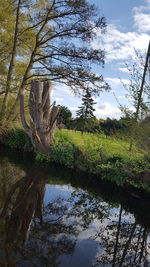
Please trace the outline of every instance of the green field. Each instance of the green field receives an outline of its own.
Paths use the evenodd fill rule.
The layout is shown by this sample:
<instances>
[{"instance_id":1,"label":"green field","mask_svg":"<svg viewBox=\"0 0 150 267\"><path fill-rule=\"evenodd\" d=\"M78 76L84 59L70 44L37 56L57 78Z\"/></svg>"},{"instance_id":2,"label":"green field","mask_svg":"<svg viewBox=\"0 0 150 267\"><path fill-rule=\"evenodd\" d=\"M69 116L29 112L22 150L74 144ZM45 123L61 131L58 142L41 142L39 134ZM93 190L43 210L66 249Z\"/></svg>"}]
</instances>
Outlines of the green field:
<instances>
[{"instance_id":1,"label":"green field","mask_svg":"<svg viewBox=\"0 0 150 267\"><path fill-rule=\"evenodd\" d=\"M54 161L58 162L69 167L76 167L87 172L96 174L103 179L110 180L120 185L127 183L134 184L132 185L145 187L144 177L142 181L142 179L145 175L145 173L150 173L150 160L149 156L140 149L134 146L132 152L129 152L129 142L117 138L111 137L107 137L102 134L98 134L82 133L78 131L66 130L57 130L55 134L55 142L52 148L53 151Z\"/></svg>"},{"instance_id":2,"label":"green field","mask_svg":"<svg viewBox=\"0 0 150 267\"><path fill-rule=\"evenodd\" d=\"M55 140L60 140L64 138L65 140L70 142L80 149L83 153L90 151L95 155L95 157L99 155L100 151L104 153L107 157L115 156L119 156L126 159L128 158L135 159L139 159L143 158L145 152L141 150L134 146L132 152L129 152L129 142L125 141L112 137L107 137L103 134L99 134L83 133L83 135L80 131L76 131L63 129L64 130L57 130L56 134L55 135Z\"/></svg>"}]
</instances>

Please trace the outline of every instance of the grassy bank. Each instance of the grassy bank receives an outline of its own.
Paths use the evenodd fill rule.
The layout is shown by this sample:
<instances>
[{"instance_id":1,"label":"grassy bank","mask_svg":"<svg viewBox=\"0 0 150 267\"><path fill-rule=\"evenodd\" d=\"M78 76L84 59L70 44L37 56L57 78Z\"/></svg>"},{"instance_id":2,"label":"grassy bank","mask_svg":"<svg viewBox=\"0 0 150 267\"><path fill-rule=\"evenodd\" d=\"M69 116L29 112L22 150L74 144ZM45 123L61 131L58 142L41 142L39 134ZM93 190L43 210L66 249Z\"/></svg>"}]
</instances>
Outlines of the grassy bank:
<instances>
[{"instance_id":1,"label":"grassy bank","mask_svg":"<svg viewBox=\"0 0 150 267\"><path fill-rule=\"evenodd\" d=\"M129 143L122 140L116 139L112 137L107 138L102 134L98 134L82 133L77 131L65 130L57 130L55 134L55 141L51 148L53 157L49 158L41 153L36 153L36 160L43 162L48 161L46 162L53 161L59 163L66 166L70 168L76 168L82 170L86 172L95 174L100 178L114 182L118 185L131 184L137 187L142 187L148 191L150 187L150 157L143 151L138 149L137 147L133 147L133 151L129 153ZM18 148L26 150L31 150L31 143L29 139L22 129L17 129L19 130L10 131L6 139L5 143L13 148Z\"/></svg>"}]
</instances>

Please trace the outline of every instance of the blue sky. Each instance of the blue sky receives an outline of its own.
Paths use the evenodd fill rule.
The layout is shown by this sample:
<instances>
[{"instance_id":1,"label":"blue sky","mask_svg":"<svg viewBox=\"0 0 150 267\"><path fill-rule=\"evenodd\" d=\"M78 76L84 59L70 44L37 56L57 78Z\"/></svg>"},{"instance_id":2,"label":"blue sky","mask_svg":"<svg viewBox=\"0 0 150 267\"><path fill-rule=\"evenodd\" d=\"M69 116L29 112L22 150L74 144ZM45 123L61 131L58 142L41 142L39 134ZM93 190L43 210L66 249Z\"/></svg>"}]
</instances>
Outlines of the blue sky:
<instances>
[{"instance_id":1,"label":"blue sky","mask_svg":"<svg viewBox=\"0 0 150 267\"><path fill-rule=\"evenodd\" d=\"M100 14L106 16L107 25L107 29L106 33L102 35L101 32L97 31L95 39L91 42L91 46L94 48L104 47L106 54L104 69L99 66L94 68L95 72L103 75L105 79L111 86L112 90L108 93L101 93L99 97L95 98L96 103L95 108L95 114L97 118L105 118L109 117L114 118L120 118L121 113L114 95L114 92L121 104L129 104L125 97L126 93L120 81L121 78L126 83L128 83L128 74L125 65L126 62L132 64L132 60L134 60L134 48L144 53L147 49L150 37L150 0L89 0L90 3L93 3L99 7ZM63 85L57 86L53 89L53 99L59 104L67 106L72 112L74 117L78 107L81 103L81 98L74 96L66 86Z\"/></svg>"}]
</instances>

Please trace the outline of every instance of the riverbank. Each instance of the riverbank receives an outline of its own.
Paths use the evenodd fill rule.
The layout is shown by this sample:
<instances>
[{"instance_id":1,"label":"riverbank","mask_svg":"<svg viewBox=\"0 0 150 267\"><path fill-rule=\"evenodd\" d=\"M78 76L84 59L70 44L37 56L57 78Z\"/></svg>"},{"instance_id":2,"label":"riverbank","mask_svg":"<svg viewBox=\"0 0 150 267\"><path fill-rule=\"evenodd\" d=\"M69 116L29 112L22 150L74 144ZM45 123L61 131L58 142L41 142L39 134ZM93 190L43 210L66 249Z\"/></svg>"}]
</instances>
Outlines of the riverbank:
<instances>
[{"instance_id":1,"label":"riverbank","mask_svg":"<svg viewBox=\"0 0 150 267\"><path fill-rule=\"evenodd\" d=\"M45 155L41 153L36 153L35 157L36 161L43 163L55 162L60 164L69 168L74 168L83 171L87 173L93 174L99 179L107 180L117 184L118 185L123 187L126 185L131 185L138 188L142 188L147 191L150 191L150 156L143 151L137 148L138 147L133 147L133 151L129 153L129 144L128 142L110 137L106 138L103 134L96 134L82 133L77 131L65 130L57 130L55 134L55 141L51 148L52 154L51 158L49 158ZM4 144L12 148L21 149L27 151L32 151L32 146L31 142L28 137L21 128L16 130L10 131L6 138Z\"/></svg>"}]
</instances>

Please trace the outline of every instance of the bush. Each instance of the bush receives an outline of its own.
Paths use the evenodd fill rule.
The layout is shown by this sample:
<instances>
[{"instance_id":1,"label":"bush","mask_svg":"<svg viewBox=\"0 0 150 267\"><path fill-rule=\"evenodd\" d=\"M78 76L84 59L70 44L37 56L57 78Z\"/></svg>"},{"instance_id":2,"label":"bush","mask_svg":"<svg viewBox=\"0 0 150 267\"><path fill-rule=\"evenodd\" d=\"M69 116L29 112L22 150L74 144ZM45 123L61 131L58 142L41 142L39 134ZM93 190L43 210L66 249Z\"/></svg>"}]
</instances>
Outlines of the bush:
<instances>
[{"instance_id":1,"label":"bush","mask_svg":"<svg viewBox=\"0 0 150 267\"><path fill-rule=\"evenodd\" d=\"M60 142L53 144L52 149L52 154L54 161L59 163L68 167L73 167L74 163L74 146L70 143L66 143L64 144L63 142Z\"/></svg>"},{"instance_id":2,"label":"bush","mask_svg":"<svg viewBox=\"0 0 150 267\"><path fill-rule=\"evenodd\" d=\"M41 152L37 152L35 158L36 161L41 162L50 162L50 158L45 154Z\"/></svg>"},{"instance_id":3,"label":"bush","mask_svg":"<svg viewBox=\"0 0 150 267\"><path fill-rule=\"evenodd\" d=\"M109 163L99 165L99 172L101 175L102 179L108 180L114 182L118 185L123 185L126 180L127 182L127 176L123 168L123 163L118 160L115 161L117 162L107 162Z\"/></svg>"},{"instance_id":4,"label":"bush","mask_svg":"<svg viewBox=\"0 0 150 267\"><path fill-rule=\"evenodd\" d=\"M7 145L11 147L12 148L17 148L26 150L30 150L32 149L32 145L31 141L29 137L23 129L14 129L12 130L11 130L7 133L6 144Z\"/></svg>"}]
</instances>

